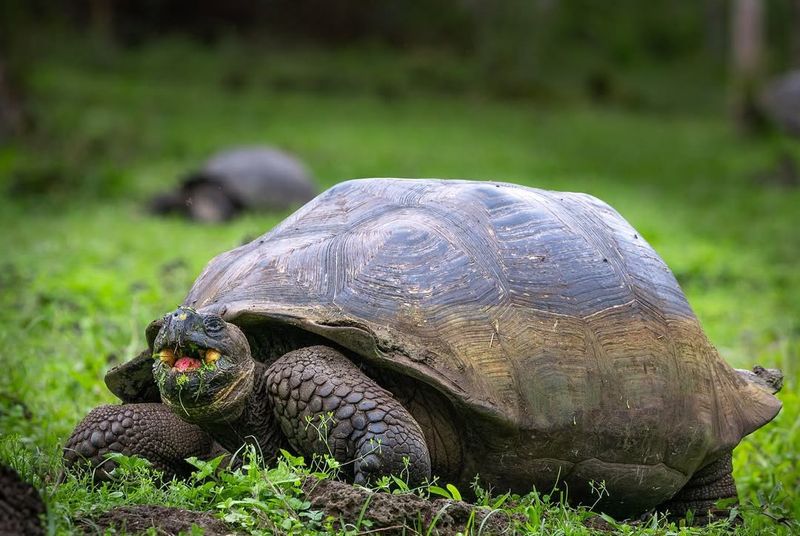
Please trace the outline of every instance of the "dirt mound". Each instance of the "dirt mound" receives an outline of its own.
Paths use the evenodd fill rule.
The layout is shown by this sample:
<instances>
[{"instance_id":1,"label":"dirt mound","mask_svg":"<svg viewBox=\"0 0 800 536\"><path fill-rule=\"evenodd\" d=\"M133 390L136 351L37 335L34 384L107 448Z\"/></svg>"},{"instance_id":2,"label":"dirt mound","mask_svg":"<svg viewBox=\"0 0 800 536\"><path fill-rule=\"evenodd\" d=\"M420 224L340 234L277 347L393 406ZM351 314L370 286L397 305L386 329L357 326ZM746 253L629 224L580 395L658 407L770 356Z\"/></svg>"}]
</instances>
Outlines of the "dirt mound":
<instances>
[{"instance_id":1,"label":"dirt mound","mask_svg":"<svg viewBox=\"0 0 800 536\"><path fill-rule=\"evenodd\" d=\"M40 517L45 511L44 505L38 493L34 487L22 481L14 470L5 466L0 466L0 535L23 535L27 536L44 534Z\"/></svg>"},{"instance_id":2,"label":"dirt mound","mask_svg":"<svg viewBox=\"0 0 800 536\"><path fill-rule=\"evenodd\" d=\"M303 486L312 509L320 511L339 520L338 525L341 529L345 525L355 526L359 519L370 520L369 531L379 531L381 535L408 534L420 530L425 534L433 524L430 534L451 535L464 531L473 510L475 514L471 525L476 532L483 525L482 534L501 534L509 530L511 524L506 514L499 512L491 513L490 509L479 507L464 502L443 499L427 500L412 494L395 495L383 492L371 492L365 489L337 481L308 479Z\"/></svg>"},{"instance_id":3,"label":"dirt mound","mask_svg":"<svg viewBox=\"0 0 800 536\"><path fill-rule=\"evenodd\" d=\"M303 487L313 510L321 511L337 520L334 524L337 528L355 528L361 520L370 520L370 525L361 522L360 529L385 535L427 533L429 528L432 535L450 536L464 531L474 510L474 516L470 525L476 533L482 528L482 534L493 535L511 532L511 522L505 513L490 510L463 502L443 499L427 500L412 494L397 495L381 492L374 492L342 482L309 478L305 482ZM140 533L155 527L158 534L175 535L181 532L189 533L193 524L203 530L203 534L214 536L237 533L235 529L206 513L153 505L117 507L95 518L79 520L79 525L85 533L103 533L109 529L124 530L130 533Z\"/></svg>"},{"instance_id":4,"label":"dirt mound","mask_svg":"<svg viewBox=\"0 0 800 536\"><path fill-rule=\"evenodd\" d=\"M218 536L236 533L223 522L206 513L154 505L140 505L119 507L108 511L93 519L84 519L79 522L84 533L94 533L103 534L107 529L118 530L123 530L128 533L138 534L154 527L158 535L176 535L181 532L189 534L193 525L203 530L204 536Z\"/></svg>"}]
</instances>

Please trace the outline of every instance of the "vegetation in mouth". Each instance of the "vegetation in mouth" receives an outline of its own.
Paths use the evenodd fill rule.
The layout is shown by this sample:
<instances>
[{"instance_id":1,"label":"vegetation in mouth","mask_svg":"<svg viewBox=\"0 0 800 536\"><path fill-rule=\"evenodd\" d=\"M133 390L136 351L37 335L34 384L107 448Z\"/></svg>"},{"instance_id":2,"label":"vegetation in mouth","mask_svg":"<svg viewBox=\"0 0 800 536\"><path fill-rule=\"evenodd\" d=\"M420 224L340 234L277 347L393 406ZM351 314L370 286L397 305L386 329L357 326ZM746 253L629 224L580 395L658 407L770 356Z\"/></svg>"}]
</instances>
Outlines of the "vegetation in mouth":
<instances>
[{"instance_id":1,"label":"vegetation in mouth","mask_svg":"<svg viewBox=\"0 0 800 536\"><path fill-rule=\"evenodd\" d=\"M154 354L154 358L159 360L175 371L185 373L199 370L207 366L214 366L219 359L221 354L218 350L210 348L202 348L191 344L186 347L165 348Z\"/></svg>"}]
</instances>

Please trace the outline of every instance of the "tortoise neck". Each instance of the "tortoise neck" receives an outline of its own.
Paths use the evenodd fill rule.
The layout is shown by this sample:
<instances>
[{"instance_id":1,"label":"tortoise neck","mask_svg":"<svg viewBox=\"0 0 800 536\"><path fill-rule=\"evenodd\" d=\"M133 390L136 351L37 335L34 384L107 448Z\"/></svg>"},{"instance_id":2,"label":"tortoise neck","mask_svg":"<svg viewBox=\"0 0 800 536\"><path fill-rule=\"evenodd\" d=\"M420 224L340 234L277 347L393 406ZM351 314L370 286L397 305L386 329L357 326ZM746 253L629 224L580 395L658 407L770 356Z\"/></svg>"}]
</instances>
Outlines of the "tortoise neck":
<instances>
[{"instance_id":1,"label":"tortoise neck","mask_svg":"<svg viewBox=\"0 0 800 536\"><path fill-rule=\"evenodd\" d=\"M235 453L243 446L249 444L254 445L263 457L265 463L270 463L276 458L281 448L287 448L286 440L274 416L272 407L268 398L266 367L263 363L256 361L254 371L254 386L239 416L222 422L203 424L203 428L221 445L231 453Z\"/></svg>"}]
</instances>

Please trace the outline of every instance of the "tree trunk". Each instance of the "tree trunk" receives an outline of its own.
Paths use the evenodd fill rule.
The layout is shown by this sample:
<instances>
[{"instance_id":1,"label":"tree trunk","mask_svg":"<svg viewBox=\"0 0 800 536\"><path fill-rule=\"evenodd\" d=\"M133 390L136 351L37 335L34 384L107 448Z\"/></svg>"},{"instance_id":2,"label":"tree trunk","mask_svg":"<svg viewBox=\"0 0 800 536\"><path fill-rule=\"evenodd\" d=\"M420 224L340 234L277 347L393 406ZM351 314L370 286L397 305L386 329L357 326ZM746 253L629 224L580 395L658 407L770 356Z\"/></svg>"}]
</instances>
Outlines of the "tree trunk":
<instances>
[{"instance_id":1,"label":"tree trunk","mask_svg":"<svg viewBox=\"0 0 800 536\"><path fill-rule=\"evenodd\" d=\"M791 59L792 67L796 69L800 69L800 0L794 0L792 5L793 7L792 19L790 25L790 29L792 37L792 57Z\"/></svg>"},{"instance_id":2,"label":"tree trunk","mask_svg":"<svg viewBox=\"0 0 800 536\"><path fill-rule=\"evenodd\" d=\"M114 17L113 0L91 0L90 5L90 18L91 30L95 39L101 43L106 45L113 42L114 32Z\"/></svg>"},{"instance_id":3,"label":"tree trunk","mask_svg":"<svg viewBox=\"0 0 800 536\"><path fill-rule=\"evenodd\" d=\"M726 35L727 17L726 0L705 0L704 9L704 20L706 49L714 61L724 62L726 54Z\"/></svg>"},{"instance_id":4,"label":"tree trunk","mask_svg":"<svg viewBox=\"0 0 800 536\"><path fill-rule=\"evenodd\" d=\"M734 95L733 104L734 119L741 130L747 133L754 133L764 124L757 107L756 97L762 72L764 29L764 4L762 0L734 0L732 15L731 47L732 55L732 78Z\"/></svg>"},{"instance_id":5,"label":"tree trunk","mask_svg":"<svg viewBox=\"0 0 800 536\"><path fill-rule=\"evenodd\" d=\"M19 136L23 133L26 118L19 92L12 80L7 65L0 54L0 146L9 139Z\"/></svg>"}]
</instances>

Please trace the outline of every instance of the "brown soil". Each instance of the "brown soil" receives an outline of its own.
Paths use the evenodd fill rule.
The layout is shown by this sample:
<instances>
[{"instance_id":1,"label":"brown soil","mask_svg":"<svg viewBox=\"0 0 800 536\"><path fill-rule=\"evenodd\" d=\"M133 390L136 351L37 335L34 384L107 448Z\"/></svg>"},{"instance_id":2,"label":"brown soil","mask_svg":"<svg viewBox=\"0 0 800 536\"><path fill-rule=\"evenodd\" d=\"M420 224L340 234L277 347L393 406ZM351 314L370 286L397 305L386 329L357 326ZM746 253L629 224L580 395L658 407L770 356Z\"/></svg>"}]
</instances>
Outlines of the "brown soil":
<instances>
[{"instance_id":1,"label":"brown soil","mask_svg":"<svg viewBox=\"0 0 800 536\"><path fill-rule=\"evenodd\" d=\"M429 534L452 535L464 531L473 510L475 514L472 526L476 533L483 523L483 534L489 535L510 532L511 522L504 512L495 512L490 515L490 510L463 502L443 499L427 500L411 494L394 495L382 492L374 492L338 481L309 479L304 483L304 490L313 510L321 511L338 520L337 527L348 525L353 529L360 518L372 521L368 529L363 523L360 529L383 535L427 533L429 526L434 525Z\"/></svg>"},{"instance_id":2,"label":"brown soil","mask_svg":"<svg viewBox=\"0 0 800 536\"><path fill-rule=\"evenodd\" d=\"M594 532L612 532L616 530L614 526L599 516L591 516L583 521L583 525L590 529Z\"/></svg>"},{"instance_id":3,"label":"brown soil","mask_svg":"<svg viewBox=\"0 0 800 536\"><path fill-rule=\"evenodd\" d=\"M158 535L176 535L180 533L189 534L193 525L203 530L204 536L220 536L230 534L235 534L235 530L231 528L223 522L206 513L154 505L142 505L118 507L106 512L93 519L83 519L78 522L85 534L105 534L108 529L122 531L133 534L142 533L154 527Z\"/></svg>"},{"instance_id":4,"label":"brown soil","mask_svg":"<svg viewBox=\"0 0 800 536\"><path fill-rule=\"evenodd\" d=\"M0 466L0 535L21 535L28 536L44 534L40 518L45 512L45 507L37 491L29 484L22 481L14 470L8 467Z\"/></svg>"},{"instance_id":5,"label":"brown soil","mask_svg":"<svg viewBox=\"0 0 800 536\"><path fill-rule=\"evenodd\" d=\"M464 531L474 510L475 514L471 525L476 534L482 525L482 535L496 535L511 532L511 522L506 514L458 501L442 499L427 500L412 494L397 495L381 492L374 492L342 482L308 478L303 487L312 508L334 518L334 527L354 529L361 519L372 521L369 525L362 523L359 530L382 535L417 534L426 534L431 526L430 535L451 536ZM154 527L159 535L176 535L181 532L189 533L193 524L202 529L204 535L215 536L236 533L234 529L207 513L198 512L152 505L119 507L102 514L97 518L80 520L79 524L85 533L103 534L107 529L124 530L135 535Z\"/></svg>"}]
</instances>

